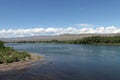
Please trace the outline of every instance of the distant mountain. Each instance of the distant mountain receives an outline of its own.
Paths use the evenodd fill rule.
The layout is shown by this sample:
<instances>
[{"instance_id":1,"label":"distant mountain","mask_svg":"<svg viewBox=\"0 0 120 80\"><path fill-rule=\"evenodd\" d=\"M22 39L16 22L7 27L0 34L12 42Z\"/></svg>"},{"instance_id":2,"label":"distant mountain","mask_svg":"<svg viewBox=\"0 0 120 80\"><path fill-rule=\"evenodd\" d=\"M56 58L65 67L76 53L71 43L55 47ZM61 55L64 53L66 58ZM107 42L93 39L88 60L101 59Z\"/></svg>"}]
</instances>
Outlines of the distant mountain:
<instances>
[{"instance_id":1,"label":"distant mountain","mask_svg":"<svg viewBox=\"0 0 120 80\"><path fill-rule=\"evenodd\" d=\"M57 40L61 40L59 41L64 40L73 40L80 39L85 37L94 36L120 36L120 34L63 34L65 35L61 35L49 36L36 36L22 37L8 38L0 38L0 40L4 41L5 42L11 42L24 41L44 41Z\"/></svg>"}]
</instances>

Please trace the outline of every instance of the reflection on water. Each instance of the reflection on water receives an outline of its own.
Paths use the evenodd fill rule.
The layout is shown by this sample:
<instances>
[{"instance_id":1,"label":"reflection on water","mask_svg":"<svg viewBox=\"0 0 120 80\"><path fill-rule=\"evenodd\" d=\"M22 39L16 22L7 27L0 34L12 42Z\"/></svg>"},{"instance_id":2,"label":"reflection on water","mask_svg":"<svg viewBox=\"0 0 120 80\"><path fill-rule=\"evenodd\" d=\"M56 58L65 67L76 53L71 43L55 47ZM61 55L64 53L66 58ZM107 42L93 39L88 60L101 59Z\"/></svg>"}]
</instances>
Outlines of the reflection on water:
<instances>
[{"instance_id":1,"label":"reflection on water","mask_svg":"<svg viewBox=\"0 0 120 80\"><path fill-rule=\"evenodd\" d=\"M120 52L120 47L118 46L103 46L87 45L83 45L65 44L43 44L35 43L27 44L29 43L22 44L12 43L8 43L10 44L6 44L6 45L14 47L16 50L23 51L28 51L32 53L35 53L43 55L46 57L46 60L39 62L34 63L35 65L29 67L24 69L13 71L4 72L0 73L0 80L120 80ZM43 64L46 63L47 61L47 64Z\"/></svg>"}]
</instances>

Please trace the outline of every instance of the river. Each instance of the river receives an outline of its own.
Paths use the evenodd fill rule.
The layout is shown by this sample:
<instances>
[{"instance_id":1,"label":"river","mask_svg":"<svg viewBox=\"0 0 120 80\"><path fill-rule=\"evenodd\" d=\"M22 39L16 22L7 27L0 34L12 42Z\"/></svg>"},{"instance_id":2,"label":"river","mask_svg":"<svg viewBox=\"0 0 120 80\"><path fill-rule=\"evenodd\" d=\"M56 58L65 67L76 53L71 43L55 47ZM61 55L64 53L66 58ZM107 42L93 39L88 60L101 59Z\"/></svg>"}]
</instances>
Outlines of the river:
<instances>
[{"instance_id":1,"label":"river","mask_svg":"<svg viewBox=\"0 0 120 80\"><path fill-rule=\"evenodd\" d=\"M50 44L32 43L6 43L7 46L10 46L14 48L19 51L27 51L31 53L35 53L43 55L45 58L45 60L34 63L34 65L24 69L12 71L4 72L0 74L0 80L120 80L120 46L114 46L96 45L87 45L69 44ZM42 63L47 63L45 64L40 64Z\"/></svg>"}]
</instances>

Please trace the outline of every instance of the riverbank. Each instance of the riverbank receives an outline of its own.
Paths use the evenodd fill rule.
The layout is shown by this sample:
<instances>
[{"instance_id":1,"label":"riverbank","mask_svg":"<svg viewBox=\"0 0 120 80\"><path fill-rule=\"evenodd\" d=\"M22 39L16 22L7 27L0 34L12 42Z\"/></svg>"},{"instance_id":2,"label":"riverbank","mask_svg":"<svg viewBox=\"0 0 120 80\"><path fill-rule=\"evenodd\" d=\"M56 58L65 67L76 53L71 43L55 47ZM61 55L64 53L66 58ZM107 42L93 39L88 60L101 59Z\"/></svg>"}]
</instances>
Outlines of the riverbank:
<instances>
[{"instance_id":1,"label":"riverbank","mask_svg":"<svg viewBox=\"0 0 120 80\"><path fill-rule=\"evenodd\" d=\"M58 39L54 40L50 40L46 41L48 40L38 41L28 41L30 40L26 41L22 41L12 42L15 43L56 43L69 44L88 44L101 45L111 45L115 46L113 45L120 46L120 36L89 36L91 37L86 37L78 39L70 40L56 40Z\"/></svg>"},{"instance_id":2,"label":"riverbank","mask_svg":"<svg viewBox=\"0 0 120 80\"><path fill-rule=\"evenodd\" d=\"M44 57L38 54L30 54L31 56L31 58L27 58L24 60L20 61L7 64L3 63L4 64L0 64L0 69L1 73L3 71L15 70L17 70L31 66L32 64L33 63L37 61L45 59L44 58Z\"/></svg>"}]
</instances>

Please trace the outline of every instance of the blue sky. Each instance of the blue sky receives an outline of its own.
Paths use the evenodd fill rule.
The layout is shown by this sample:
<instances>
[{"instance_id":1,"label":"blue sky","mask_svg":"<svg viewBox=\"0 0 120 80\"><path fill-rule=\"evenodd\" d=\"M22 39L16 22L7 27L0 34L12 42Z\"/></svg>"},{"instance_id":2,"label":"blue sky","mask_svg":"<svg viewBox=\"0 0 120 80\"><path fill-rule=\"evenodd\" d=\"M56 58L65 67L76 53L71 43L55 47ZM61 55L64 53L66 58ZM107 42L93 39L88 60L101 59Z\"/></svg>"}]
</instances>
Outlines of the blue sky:
<instances>
[{"instance_id":1,"label":"blue sky","mask_svg":"<svg viewBox=\"0 0 120 80\"><path fill-rule=\"evenodd\" d=\"M85 24L92 25L94 26L86 26L88 27L96 28L103 27L108 27L114 25L115 27L116 25L118 29L120 25L120 0L0 0L0 30L2 31L3 29L7 30L12 29L12 30L21 29L40 28L67 28L73 26L75 26L76 27L76 24ZM80 26L82 25L78 26L77 27L87 27L85 26Z\"/></svg>"}]
</instances>

